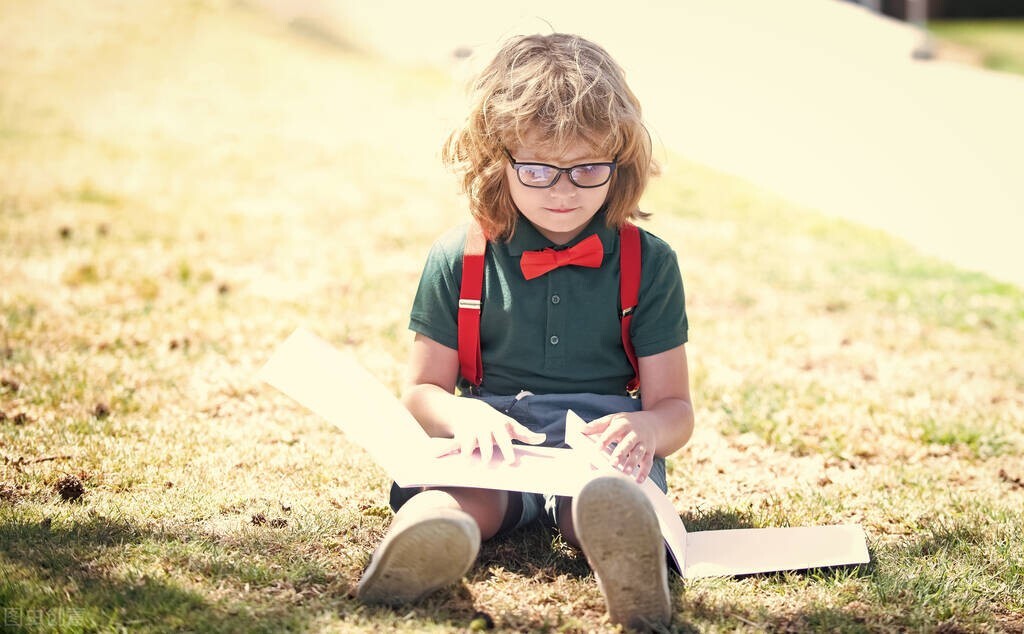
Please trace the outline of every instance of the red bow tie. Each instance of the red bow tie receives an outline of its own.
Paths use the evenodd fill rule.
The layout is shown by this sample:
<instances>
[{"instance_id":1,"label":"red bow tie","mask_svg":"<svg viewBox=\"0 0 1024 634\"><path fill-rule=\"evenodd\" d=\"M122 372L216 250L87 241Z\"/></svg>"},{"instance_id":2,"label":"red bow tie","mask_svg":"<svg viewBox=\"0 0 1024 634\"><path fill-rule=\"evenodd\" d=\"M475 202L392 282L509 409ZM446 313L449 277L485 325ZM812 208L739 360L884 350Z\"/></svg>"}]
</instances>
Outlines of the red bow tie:
<instances>
[{"instance_id":1,"label":"red bow tie","mask_svg":"<svg viewBox=\"0 0 1024 634\"><path fill-rule=\"evenodd\" d=\"M594 234L585 239L574 246L563 250L557 250L550 248L538 251L527 251L522 254L521 261L521 268L525 278L529 280L543 275L557 268L568 265L573 265L594 268L600 267L603 257L603 246L598 235Z\"/></svg>"}]
</instances>

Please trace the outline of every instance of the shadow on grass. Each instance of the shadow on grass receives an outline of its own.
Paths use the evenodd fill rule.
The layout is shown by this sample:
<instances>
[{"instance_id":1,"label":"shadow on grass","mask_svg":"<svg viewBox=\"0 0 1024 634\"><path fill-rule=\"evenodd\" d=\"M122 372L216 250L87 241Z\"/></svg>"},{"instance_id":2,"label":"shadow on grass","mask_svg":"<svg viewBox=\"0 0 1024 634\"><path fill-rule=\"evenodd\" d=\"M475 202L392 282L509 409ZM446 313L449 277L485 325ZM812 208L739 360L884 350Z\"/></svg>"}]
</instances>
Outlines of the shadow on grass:
<instances>
[{"instance_id":1,"label":"shadow on grass","mask_svg":"<svg viewBox=\"0 0 1024 634\"><path fill-rule=\"evenodd\" d=\"M554 578L563 575L576 579L581 579L590 575L590 569L583 553L563 542L556 531L541 524L537 523L512 532L506 536L486 542L482 545L476 569L485 570L492 565L497 565L514 574L531 577Z\"/></svg>"},{"instance_id":2,"label":"shadow on grass","mask_svg":"<svg viewBox=\"0 0 1024 634\"><path fill-rule=\"evenodd\" d=\"M921 558L950 554L961 554L971 551L991 538L980 524L970 524L958 522L940 522L925 527L928 532L906 542L906 555L910 557Z\"/></svg>"},{"instance_id":3,"label":"shadow on grass","mask_svg":"<svg viewBox=\"0 0 1024 634\"><path fill-rule=\"evenodd\" d=\"M346 594L358 574L333 570L330 558L300 562L295 549L303 547L277 532L234 535L229 542L185 524L150 530L120 519L93 517L71 524L50 526L15 520L0 525L0 607L51 620L51 631L86 631L126 628L136 631L285 632L313 629L326 618L352 624L407 628L418 623L467 628L478 608L468 586L462 583L397 610L361 605ZM484 544L477 564L468 576L470 585L487 580L493 567L545 583L563 576L589 584L590 568L581 552L565 545L555 532L537 524ZM806 626L812 629L855 629L863 617L849 610L810 606L796 614L749 613L744 606L709 606L687 600L686 583L673 575L670 587L677 603L673 631L695 631L688 621L767 622L782 629ZM738 512L702 513L699 519L703 527L730 528L750 526ZM863 566L850 569L821 569L794 574L822 576L826 580L870 574L870 569ZM47 627L22 627L22 631L45 631Z\"/></svg>"},{"instance_id":4,"label":"shadow on grass","mask_svg":"<svg viewBox=\"0 0 1024 634\"><path fill-rule=\"evenodd\" d=\"M754 629L772 632L865 632L874 631L889 620L880 607L853 602L844 607L811 605L795 610L772 611L765 609L758 609L729 602L706 602L698 600L685 604L684 614L705 625L716 624L724 630L733 628Z\"/></svg>"},{"instance_id":5,"label":"shadow on grass","mask_svg":"<svg viewBox=\"0 0 1024 634\"><path fill-rule=\"evenodd\" d=\"M2 631L55 631L68 632L128 629L132 631L289 632L317 629L317 622L404 629L415 628L417 618L431 625L467 628L477 611L467 586L459 584L397 609L360 604L349 593L356 580L348 573L325 569L331 564L304 561L293 551L303 545L274 541L278 533L268 533L267 539L233 537L229 542L185 524L152 531L127 521L98 517L60 527L16 520L0 523L0 618L7 618ZM544 550L550 551L550 536L545 539L543 527L488 544L475 571L485 575L486 563L500 560L520 563L525 574L545 568ZM568 559L564 565L582 576L588 574L587 562Z\"/></svg>"},{"instance_id":6,"label":"shadow on grass","mask_svg":"<svg viewBox=\"0 0 1024 634\"><path fill-rule=\"evenodd\" d=\"M357 608L364 617L381 624L408 618L417 619L465 630L479 613L470 586L488 581L497 569L505 573L546 582L563 575L577 581L589 575L590 569L583 555L564 545L557 536L558 532L536 523L498 538L483 542L477 560L466 577L465 581L433 593L417 601L397 607L379 606L361 606ZM531 621L529 606L524 605L522 613L490 615L494 620L512 620L520 624L529 623L541 628L541 623ZM549 624L541 629L551 629Z\"/></svg>"},{"instance_id":7,"label":"shadow on grass","mask_svg":"<svg viewBox=\"0 0 1024 634\"><path fill-rule=\"evenodd\" d=\"M507 536L483 544L477 565L471 575L477 582L487 577L489 566L499 566L505 572L532 578L545 582L549 582L563 576L578 583L593 575L584 553L563 541L556 530L538 523L515 531ZM669 572L670 592L674 599L675 620L668 631L684 633L699 632L698 628L679 617L679 598L684 594L684 583L677 574Z\"/></svg>"},{"instance_id":8,"label":"shadow on grass","mask_svg":"<svg viewBox=\"0 0 1024 634\"><path fill-rule=\"evenodd\" d=\"M718 530L748 528L754 528L759 527L754 523L752 514L749 510L729 508L717 508L706 510L697 510L680 514L680 518L688 531Z\"/></svg>"},{"instance_id":9,"label":"shadow on grass","mask_svg":"<svg viewBox=\"0 0 1024 634\"><path fill-rule=\"evenodd\" d=\"M99 518L61 528L35 523L8 523L0 526L0 541L4 546L0 556L0 606L4 607L7 631L92 631L127 627L133 630L161 630L281 632L301 630L304 619L287 605L253 610L247 606L226 601L214 602L183 585L179 578L154 573L152 564L160 558L160 547L188 538L143 530L128 523ZM123 557L124 548L148 543L155 545L152 551L139 556ZM193 577L197 584L211 580Z\"/></svg>"}]
</instances>

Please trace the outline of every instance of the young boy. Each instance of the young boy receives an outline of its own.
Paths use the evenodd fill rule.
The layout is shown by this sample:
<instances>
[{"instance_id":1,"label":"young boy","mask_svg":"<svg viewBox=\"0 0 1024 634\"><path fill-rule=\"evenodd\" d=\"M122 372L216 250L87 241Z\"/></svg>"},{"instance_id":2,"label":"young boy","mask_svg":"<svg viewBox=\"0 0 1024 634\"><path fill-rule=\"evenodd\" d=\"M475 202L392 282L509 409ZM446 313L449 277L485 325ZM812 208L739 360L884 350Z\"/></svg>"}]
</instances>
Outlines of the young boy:
<instances>
[{"instance_id":1,"label":"young boy","mask_svg":"<svg viewBox=\"0 0 1024 634\"><path fill-rule=\"evenodd\" d=\"M639 104L615 61L599 46L573 35L518 36L507 42L475 81L472 107L464 125L451 134L443 159L460 173L474 222L447 233L431 249L413 306L410 327L415 333L403 401L430 436L452 438L452 450L512 458L514 442L564 447L565 412L570 408L590 422L585 431L610 450L609 461L624 475L595 477L573 499L505 491L463 488L391 491L396 517L358 586L363 601L395 603L412 600L461 579L474 562L480 542L540 518L557 527L568 542L581 547L595 571L613 622L635 627L665 625L671 616L664 548L654 511L636 484L649 477L665 491L664 458L687 443L693 428L686 355L687 326L682 283L674 252L667 244L628 221L646 217L637 204L655 167ZM487 241L479 279L482 301L465 300L462 287L473 275L465 260L468 245L480 234ZM620 283L640 268L637 306L621 306ZM639 255L623 254L630 228L639 244ZM465 314L477 311L478 321L467 327Z\"/></svg>"}]
</instances>

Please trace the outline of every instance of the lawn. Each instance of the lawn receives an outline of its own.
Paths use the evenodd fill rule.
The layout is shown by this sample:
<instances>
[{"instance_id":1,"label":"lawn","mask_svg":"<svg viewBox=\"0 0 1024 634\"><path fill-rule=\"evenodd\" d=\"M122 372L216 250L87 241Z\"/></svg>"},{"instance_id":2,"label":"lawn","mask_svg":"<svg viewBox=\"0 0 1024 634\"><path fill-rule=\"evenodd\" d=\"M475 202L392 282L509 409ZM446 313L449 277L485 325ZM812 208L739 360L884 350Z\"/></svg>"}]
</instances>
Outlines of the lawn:
<instances>
[{"instance_id":1,"label":"lawn","mask_svg":"<svg viewBox=\"0 0 1024 634\"><path fill-rule=\"evenodd\" d=\"M399 610L361 606L348 595L391 519L385 474L332 427L253 377L278 342L300 324L354 353L380 380L396 391L411 338L405 324L426 250L443 228L464 220L465 208L438 160L439 147L459 105L460 89L444 69L400 66L365 54L354 41L281 24L240 4L215 2L0 0L0 525L0 600L5 632L166 631L465 631L478 611L488 614L502 631L609 631L598 590L581 555L539 527L487 545L463 584ZM859 567L671 583L678 631L1018 631L1024 627L1024 432L1024 292L928 258L888 236L803 209L733 178L667 154L665 169L644 202L656 215L646 226L676 247L687 290L697 431L689 446L669 460L670 496L690 529L860 523L867 532L873 563Z\"/></svg>"},{"instance_id":2,"label":"lawn","mask_svg":"<svg viewBox=\"0 0 1024 634\"><path fill-rule=\"evenodd\" d=\"M943 41L965 48L974 53L981 64L990 69L1024 75L1024 19L989 19L987 20L941 20L928 22L929 31L938 37L941 45Z\"/></svg>"}]
</instances>

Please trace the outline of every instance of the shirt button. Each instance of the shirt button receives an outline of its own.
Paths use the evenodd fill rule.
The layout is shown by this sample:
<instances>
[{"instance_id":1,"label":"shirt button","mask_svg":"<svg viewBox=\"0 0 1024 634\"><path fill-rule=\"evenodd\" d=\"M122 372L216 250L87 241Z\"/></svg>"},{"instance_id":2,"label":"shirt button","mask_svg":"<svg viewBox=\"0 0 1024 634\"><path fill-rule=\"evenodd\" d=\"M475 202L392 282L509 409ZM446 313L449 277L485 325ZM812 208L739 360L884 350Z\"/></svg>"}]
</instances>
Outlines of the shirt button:
<instances>
[{"instance_id":1,"label":"shirt button","mask_svg":"<svg viewBox=\"0 0 1024 634\"><path fill-rule=\"evenodd\" d=\"M560 296L556 294L551 296L551 302L554 304L558 304L560 301Z\"/></svg>"},{"instance_id":2,"label":"shirt button","mask_svg":"<svg viewBox=\"0 0 1024 634\"><path fill-rule=\"evenodd\" d=\"M559 337L557 336L551 336L549 340L552 345L557 345L559 342Z\"/></svg>"}]
</instances>

